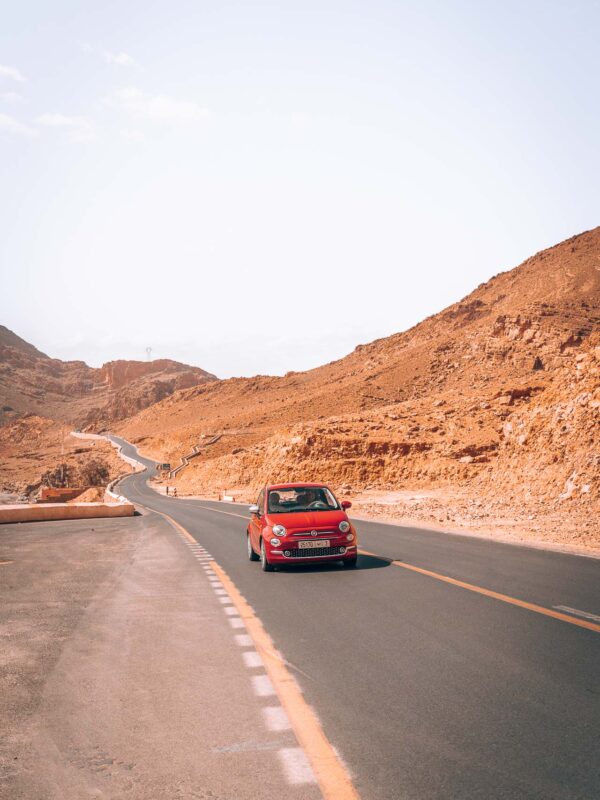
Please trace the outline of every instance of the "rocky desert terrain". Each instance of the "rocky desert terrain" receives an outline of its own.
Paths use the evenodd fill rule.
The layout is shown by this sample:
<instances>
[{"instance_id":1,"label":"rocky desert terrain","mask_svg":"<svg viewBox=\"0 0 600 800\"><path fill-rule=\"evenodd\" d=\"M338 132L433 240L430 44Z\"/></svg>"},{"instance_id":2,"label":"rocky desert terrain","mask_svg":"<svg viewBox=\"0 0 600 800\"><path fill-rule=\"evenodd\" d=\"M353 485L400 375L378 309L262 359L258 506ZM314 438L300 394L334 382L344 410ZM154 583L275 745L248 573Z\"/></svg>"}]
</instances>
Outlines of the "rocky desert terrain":
<instances>
[{"instance_id":1,"label":"rocky desert terrain","mask_svg":"<svg viewBox=\"0 0 600 800\"><path fill-rule=\"evenodd\" d=\"M175 393L116 426L120 434L137 443L145 454L173 462L196 445L222 434L216 443L205 447L176 478L179 494L212 496L225 491L243 500L252 500L263 483L272 480L324 480L355 501L358 512L461 530L483 531L506 537L600 548L599 501L600 467L600 227L537 254L514 269L496 276L458 303L405 332L361 346L345 358L304 373L213 382Z\"/></svg>"},{"instance_id":2,"label":"rocky desert terrain","mask_svg":"<svg viewBox=\"0 0 600 800\"><path fill-rule=\"evenodd\" d=\"M166 359L149 361L115 361L104 364L100 369L92 368L81 361L64 362L49 357L5 327L0 325L0 425L11 421L28 412L86 427L97 423L106 424L129 416L181 389L217 379L202 369Z\"/></svg>"},{"instance_id":3,"label":"rocky desert terrain","mask_svg":"<svg viewBox=\"0 0 600 800\"><path fill-rule=\"evenodd\" d=\"M92 485L100 482L105 485L111 480L130 471L130 467L118 456L112 445L102 440L84 440L71 436L72 425L30 414L22 417L0 428L0 502L15 502L33 497L37 494L44 475L48 473L47 485L59 485L58 481L52 481L51 474L56 472L56 477L66 486L74 487ZM85 499L99 499L100 493L91 489Z\"/></svg>"},{"instance_id":4,"label":"rocky desert terrain","mask_svg":"<svg viewBox=\"0 0 600 800\"><path fill-rule=\"evenodd\" d=\"M72 470L71 481L82 481L86 464L99 459L112 479L127 470L110 445L100 443L94 444L69 437L69 432L78 428L92 431L131 415L180 389L216 380L214 376L201 369L169 360L109 362L97 370L80 361L68 362L50 358L5 327L0 326L0 494L9 499L37 492L42 474L65 462Z\"/></svg>"},{"instance_id":5,"label":"rocky desert terrain","mask_svg":"<svg viewBox=\"0 0 600 800\"><path fill-rule=\"evenodd\" d=\"M195 448L198 454L171 480L180 494L213 497L226 492L243 501L252 501L263 483L276 480L324 480L354 503L358 513L424 525L600 550L599 500L600 465L600 227L537 254L476 288L469 296L409 330L358 347L347 357L307 372L220 381L200 369L169 361L113 362L95 371L81 362L61 362L47 357L6 329L0 329L0 396L6 428L0 430L0 451L29 466L45 448L45 426L54 441L56 420L97 431L108 427L138 445L144 454L175 464ZM33 479L29 472L21 476L21 485ZM56 454L37 460L46 465Z\"/></svg>"}]
</instances>

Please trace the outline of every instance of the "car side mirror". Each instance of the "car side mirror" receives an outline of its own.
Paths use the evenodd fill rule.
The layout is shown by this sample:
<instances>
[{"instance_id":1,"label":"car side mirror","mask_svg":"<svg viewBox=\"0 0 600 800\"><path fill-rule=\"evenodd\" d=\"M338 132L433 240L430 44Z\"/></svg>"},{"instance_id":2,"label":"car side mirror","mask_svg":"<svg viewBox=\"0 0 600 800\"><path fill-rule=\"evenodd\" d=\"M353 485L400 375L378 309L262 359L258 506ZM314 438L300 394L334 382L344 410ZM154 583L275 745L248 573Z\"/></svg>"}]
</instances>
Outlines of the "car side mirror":
<instances>
[{"instance_id":1,"label":"car side mirror","mask_svg":"<svg viewBox=\"0 0 600 800\"><path fill-rule=\"evenodd\" d=\"M351 508L352 504L350 501L345 500L341 502L341 508L345 510Z\"/></svg>"},{"instance_id":2,"label":"car side mirror","mask_svg":"<svg viewBox=\"0 0 600 800\"><path fill-rule=\"evenodd\" d=\"M259 515L259 509L258 505L251 505L249 508L250 513L254 515Z\"/></svg>"}]
</instances>

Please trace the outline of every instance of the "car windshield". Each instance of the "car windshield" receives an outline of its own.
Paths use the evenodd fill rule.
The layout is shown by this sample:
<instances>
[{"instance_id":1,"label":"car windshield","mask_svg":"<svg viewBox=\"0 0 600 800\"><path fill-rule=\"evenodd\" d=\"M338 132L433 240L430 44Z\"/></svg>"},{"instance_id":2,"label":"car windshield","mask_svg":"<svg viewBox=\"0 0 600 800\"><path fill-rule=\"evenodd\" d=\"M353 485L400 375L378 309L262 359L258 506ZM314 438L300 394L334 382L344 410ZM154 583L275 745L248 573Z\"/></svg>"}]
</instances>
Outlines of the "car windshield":
<instances>
[{"instance_id":1,"label":"car windshield","mask_svg":"<svg viewBox=\"0 0 600 800\"><path fill-rule=\"evenodd\" d=\"M272 514L283 513L290 513L304 511L328 511L340 509L338 504L330 490L326 487L317 487L307 486L305 487L283 488L269 491L268 498L268 512Z\"/></svg>"}]
</instances>

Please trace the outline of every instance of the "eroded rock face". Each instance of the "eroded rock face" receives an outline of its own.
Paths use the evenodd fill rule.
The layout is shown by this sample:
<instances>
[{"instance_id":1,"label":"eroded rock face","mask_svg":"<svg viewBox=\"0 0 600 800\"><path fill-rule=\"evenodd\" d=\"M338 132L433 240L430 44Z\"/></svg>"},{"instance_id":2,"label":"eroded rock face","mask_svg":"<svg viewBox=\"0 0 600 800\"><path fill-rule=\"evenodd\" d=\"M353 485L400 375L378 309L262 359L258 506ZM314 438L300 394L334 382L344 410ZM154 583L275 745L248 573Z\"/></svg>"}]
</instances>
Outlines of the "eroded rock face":
<instances>
[{"instance_id":1,"label":"eroded rock face","mask_svg":"<svg viewBox=\"0 0 600 800\"><path fill-rule=\"evenodd\" d=\"M101 426L134 414L151 404L160 401L177 390L216 380L214 376L199 368L164 359L147 362L133 361L120 361L110 362L99 369L90 368L82 361L65 362L48 357L4 327L0 326L0 425L10 423L23 414L34 413L80 425L95 424Z\"/></svg>"},{"instance_id":2,"label":"eroded rock face","mask_svg":"<svg viewBox=\"0 0 600 800\"><path fill-rule=\"evenodd\" d=\"M346 358L305 373L289 373L283 378L236 379L202 386L173 395L127 422L121 431L129 438L144 437L144 450L173 461L204 433L226 433L217 446L180 473L180 491L198 492L237 487L249 496L266 480L313 479L351 487L356 491L455 486L470 492L470 501L506 509L528 508L528 514L567 508L575 523L579 508L585 520L598 505L600 470L600 363L600 228L568 240L478 287L470 296L406 332L359 347Z\"/></svg>"},{"instance_id":3,"label":"eroded rock face","mask_svg":"<svg viewBox=\"0 0 600 800\"><path fill-rule=\"evenodd\" d=\"M250 499L266 480L317 480L350 487L353 492L446 489L443 514L435 502L417 504L427 519L483 518L492 515L546 517L562 529L598 531L600 471L600 227L564 242L491 279L462 301L405 332L358 347L345 358L309 372L218 381L200 371L170 362L115 362L95 371L78 361L65 364L0 337L0 406L8 416L44 406L46 417L75 412L83 424L100 425L138 413L120 426L121 433L158 459L175 463L206 435L224 434L177 476L180 492L203 493L235 488ZM461 496L454 510L451 498Z\"/></svg>"}]
</instances>

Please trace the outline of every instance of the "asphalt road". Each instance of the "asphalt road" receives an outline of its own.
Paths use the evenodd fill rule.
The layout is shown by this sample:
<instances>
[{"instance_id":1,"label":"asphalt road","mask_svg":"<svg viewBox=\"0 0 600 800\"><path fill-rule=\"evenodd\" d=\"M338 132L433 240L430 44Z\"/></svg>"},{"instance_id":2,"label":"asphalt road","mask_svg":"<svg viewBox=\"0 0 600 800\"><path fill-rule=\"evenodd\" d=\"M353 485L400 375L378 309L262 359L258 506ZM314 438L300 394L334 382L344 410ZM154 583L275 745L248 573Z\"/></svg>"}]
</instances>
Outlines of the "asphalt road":
<instances>
[{"instance_id":1,"label":"asphalt road","mask_svg":"<svg viewBox=\"0 0 600 800\"><path fill-rule=\"evenodd\" d=\"M316 709L327 735L347 763L363 800L437 799L592 800L600 797L600 633L389 564L388 557L550 609L560 606L600 617L600 560L403 527L357 522L361 547L384 558L361 556L356 572L327 566L291 568L266 575L245 556L245 532L244 507L223 503L163 498L146 485L146 472L122 480L121 491L133 501L171 515L211 552L252 606L292 668L308 702ZM124 452L137 457L135 448L125 443ZM155 464L140 457L152 469Z\"/></svg>"}]
</instances>

